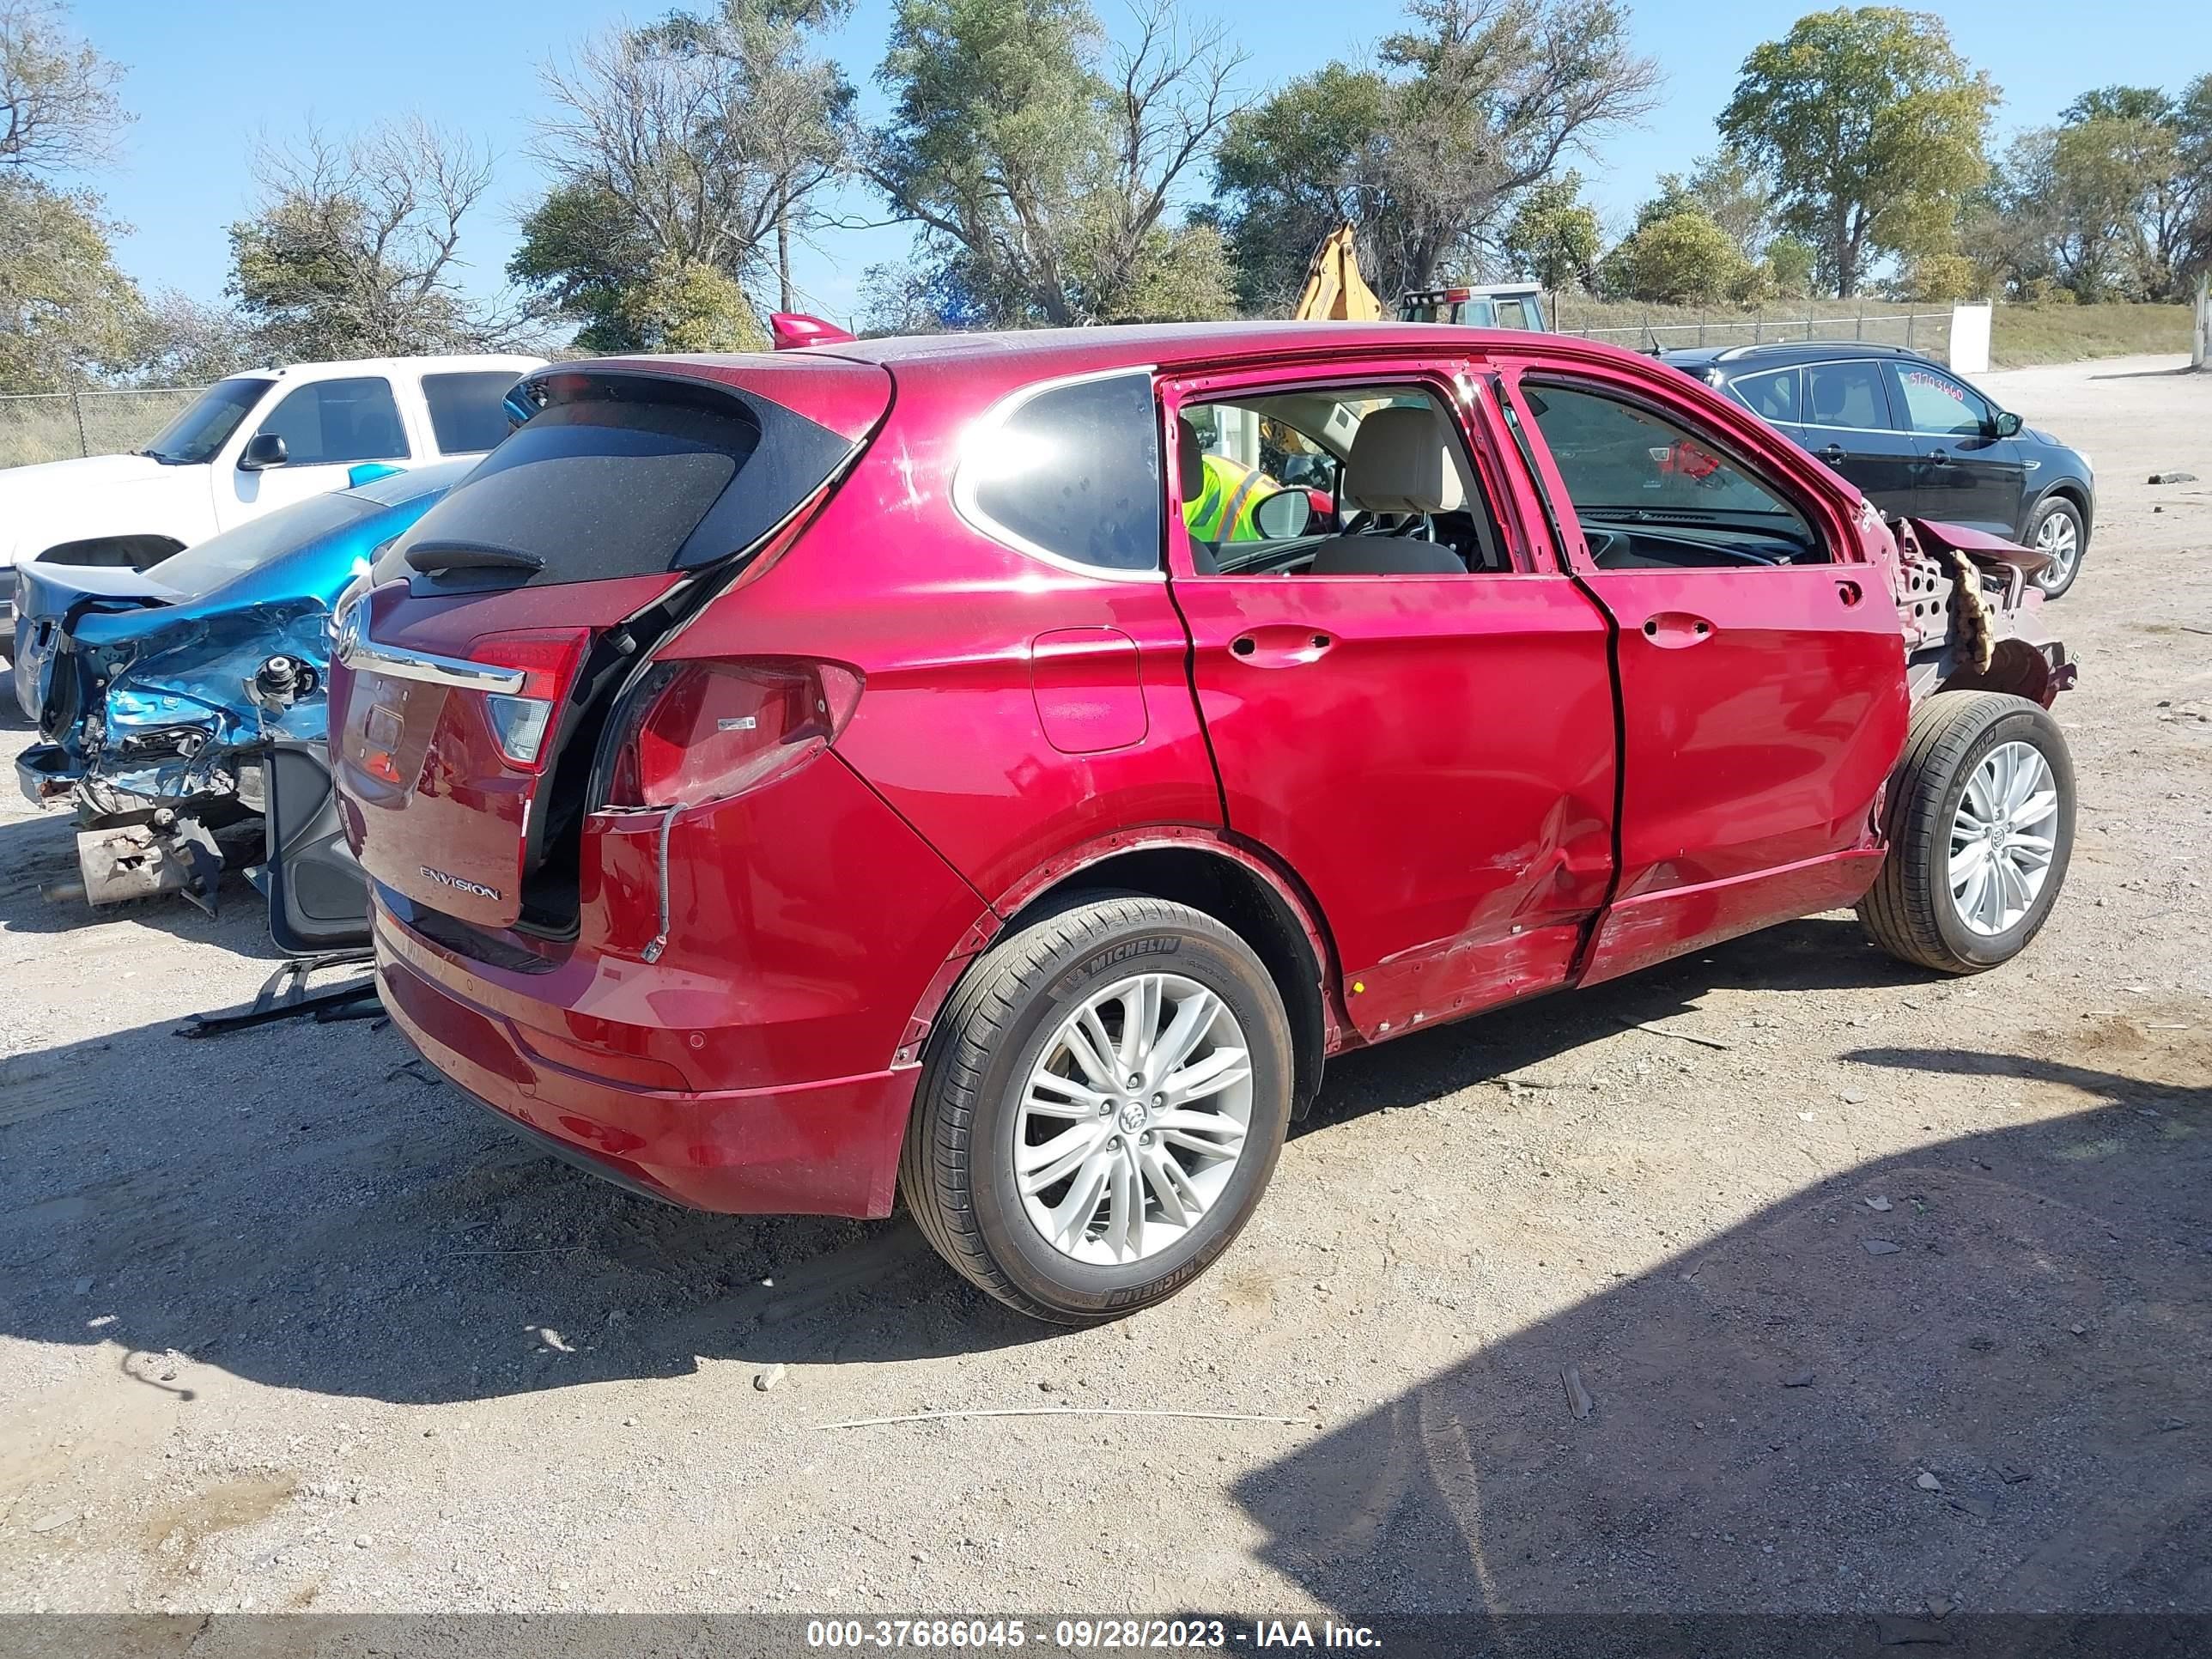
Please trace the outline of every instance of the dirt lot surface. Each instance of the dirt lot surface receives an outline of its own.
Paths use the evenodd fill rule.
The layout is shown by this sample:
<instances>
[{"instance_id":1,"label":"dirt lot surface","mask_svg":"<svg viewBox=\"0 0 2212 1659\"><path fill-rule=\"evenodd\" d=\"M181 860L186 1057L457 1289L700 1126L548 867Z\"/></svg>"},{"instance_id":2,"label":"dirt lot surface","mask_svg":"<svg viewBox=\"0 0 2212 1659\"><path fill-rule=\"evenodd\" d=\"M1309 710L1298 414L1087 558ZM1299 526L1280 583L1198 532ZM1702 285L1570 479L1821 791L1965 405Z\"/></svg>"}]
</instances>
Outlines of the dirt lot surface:
<instances>
[{"instance_id":1,"label":"dirt lot surface","mask_svg":"<svg viewBox=\"0 0 2212 1659\"><path fill-rule=\"evenodd\" d=\"M1437 1030L1337 1064L1244 1239L1189 1293L1117 1328L1070 1334L1026 1323L970 1292L905 1225L696 1218L632 1198L542 1157L416 1070L390 1030L292 1025L198 1043L170 1035L180 1015L246 1000L275 961L242 885L219 922L172 903L106 916L41 902L36 886L71 867L68 824L14 803L0 822L0 1607L10 1609L1332 1609L1368 1616L1416 1609L2109 1609L2212 1608L2212 377L2174 374L2168 358L1989 376L1997 396L2093 453L2101 515L2083 578L2053 614L2086 665L2061 708L2082 777L2079 846L2055 920L2022 961L1977 980L1941 981L1877 956L1843 915L1800 922L1622 982ZM1086 1412L825 1428L854 1419L1006 1407ZM1294 1423L1088 1415L1101 1407L1231 1411ZM1570 1411L1568 1366L1595 1404ZM2206 482L2149 487L2170 466Z\"/></svg>"}]
</instances>

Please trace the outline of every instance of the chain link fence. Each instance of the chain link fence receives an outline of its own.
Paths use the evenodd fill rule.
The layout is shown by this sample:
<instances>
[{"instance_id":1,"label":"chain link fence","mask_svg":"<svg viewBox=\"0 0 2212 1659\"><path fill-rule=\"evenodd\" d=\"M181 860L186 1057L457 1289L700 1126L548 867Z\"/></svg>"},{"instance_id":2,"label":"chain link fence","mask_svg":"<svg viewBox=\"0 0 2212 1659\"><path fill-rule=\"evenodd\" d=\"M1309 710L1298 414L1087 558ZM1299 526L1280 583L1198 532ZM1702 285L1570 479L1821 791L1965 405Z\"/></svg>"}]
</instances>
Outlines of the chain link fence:
<instances>
[{"instance_id":1,"label":"chain link fence","mask_svg":"<svg viewBox=\"0 0 2212 1659\"><path fill-rule=\"evenodd\" d=\"M1598 339L1646 351L1781 343L1848 341L1902 346L1947 362L1953 314L1952 309L1808 307L1812 314L1606 304L1571 296L1554 299L1553 329L1559 333Z\"/></svg>"},{"instance_id":2,"label":"chain link fence","mask_svg":"<svg viewBox=\"0 0 2212 1659\"><path fill-rule=\"evenodd\" d=\"M124 453L143 447L198 396L202 387L177 388L86 389L63 393L0 395L0 468L86 456Z\"/></svg>"}]
</instances>

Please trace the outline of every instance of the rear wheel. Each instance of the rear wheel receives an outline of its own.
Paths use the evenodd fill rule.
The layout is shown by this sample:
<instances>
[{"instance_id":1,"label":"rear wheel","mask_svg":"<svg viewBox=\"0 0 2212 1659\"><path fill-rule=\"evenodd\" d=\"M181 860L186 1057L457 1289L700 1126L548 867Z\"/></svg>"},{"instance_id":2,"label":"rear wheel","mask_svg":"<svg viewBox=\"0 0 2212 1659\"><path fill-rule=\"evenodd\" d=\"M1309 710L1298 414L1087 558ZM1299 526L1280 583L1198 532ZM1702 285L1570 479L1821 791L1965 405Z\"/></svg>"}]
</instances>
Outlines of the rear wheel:
<instances>
[{"instance_id":1,"label":"rear wheel","mask_svg":"<svg viewBox=\"0 0 2212 1659\"><path fill-rule=\"evenodd\" d=\"M2078 574L2086 549L2087 533L2080 509L2065 498L2054 496L2039 505L2029 528L2028 544L2051 556L2052 562L2033 579L2047 598L2057 599L2070 587Z\"/></svg>"},{"instance_id":2,"label":"rear wheel","mask_svg":"<svg viewBox=\"0 0 2212 1659\"><path fill-rule=\"evenodd\" d=\"M1876 944L1903 960L1944 972L1967 974L1996 966L2018 954L2041 927L2063 886L2075 830L2075 777L2063 734L2047 710L2023 698L1990 691L1938 693L1916 709L1883 811L1889 851L1874 885L1857 908L1862 925Z\"/></svg>"},{"instance_id":3,"label":"rear wheel","mask_svg":"<svg viewBox=\"0 0 2212 1659\"><path fill-rule=\"evenodd\" d=\"M900 1186L927 1238L953 1267L994 1297L1034 1317L1073 1325L1115 1318L1169 1297L1203 1271L1243 1228L1271 1176L1289 1120L1293 1067L1291 1031L1279 992L1251 948L1221 923L1188 907L1133 895L1079 902L1006 939L972 968L939 1018L904 1146Z\"/></svg>"}]
</instances>

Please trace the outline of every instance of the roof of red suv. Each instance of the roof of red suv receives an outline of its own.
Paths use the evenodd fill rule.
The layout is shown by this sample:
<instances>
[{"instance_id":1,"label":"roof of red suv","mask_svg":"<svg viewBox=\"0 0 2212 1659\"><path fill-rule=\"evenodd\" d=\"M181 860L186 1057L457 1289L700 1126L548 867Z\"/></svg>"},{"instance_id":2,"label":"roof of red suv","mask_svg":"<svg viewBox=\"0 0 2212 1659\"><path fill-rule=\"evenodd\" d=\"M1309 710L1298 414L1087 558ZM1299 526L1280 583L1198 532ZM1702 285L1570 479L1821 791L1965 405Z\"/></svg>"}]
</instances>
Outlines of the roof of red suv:
<instances>
[{"instance_id":1,"label":"roof of red suv","mask_svg":"<svg viewBox=\"0 0 2212 1659\"><path fill-rule=\"evenodd\" d=\"M1524 353L1537 344L1613 357L1635 356L1620 349L1593 342L1517 331L1398 323L1236 321L893 337L803 348L763 356L693 356L653 360L661 367L713 371L720 368L836 357L878 362L895 369L901 362L941 364L949 359L970 358L1002 369L1017 362L1036 378L1123 367L1178 367L1324 347L1339 350L1446 349L1474 354L1494 349Z\"/></svg>"}]
</instances>

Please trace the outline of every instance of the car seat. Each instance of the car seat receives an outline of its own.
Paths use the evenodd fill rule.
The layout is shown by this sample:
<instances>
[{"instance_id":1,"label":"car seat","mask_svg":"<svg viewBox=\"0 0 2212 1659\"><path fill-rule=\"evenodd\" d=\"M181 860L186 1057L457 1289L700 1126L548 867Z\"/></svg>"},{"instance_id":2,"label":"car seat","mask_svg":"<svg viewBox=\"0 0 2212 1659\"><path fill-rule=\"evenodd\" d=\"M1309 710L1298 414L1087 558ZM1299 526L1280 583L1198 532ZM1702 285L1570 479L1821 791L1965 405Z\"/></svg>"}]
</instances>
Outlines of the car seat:
<instances>
[{"instance_id":1,"label":"car seat","mask_svg":"<svg viewBox=\"0 0 2212 1659\"><path fill-rule=\"evenodd\" d=\"M1344 468L1342 492L1346 504L1375 514L1431 516L1463 512L1471 495L1455 436L1441 412L1430 404L1383 407L1372 412L1360 423ZM1468 562L1449 547L1431 539L1370 530L1333 537L1319 544L1309 568L1311 574L1468 574Z\"/></svg>"}]
</instances>

